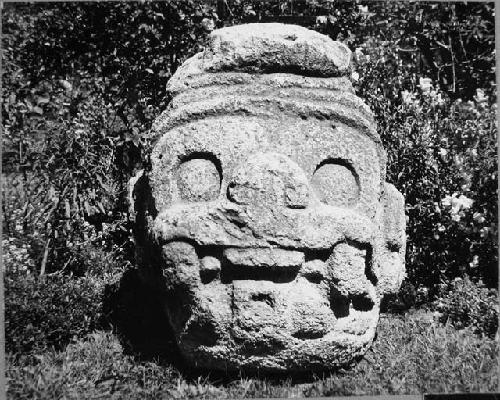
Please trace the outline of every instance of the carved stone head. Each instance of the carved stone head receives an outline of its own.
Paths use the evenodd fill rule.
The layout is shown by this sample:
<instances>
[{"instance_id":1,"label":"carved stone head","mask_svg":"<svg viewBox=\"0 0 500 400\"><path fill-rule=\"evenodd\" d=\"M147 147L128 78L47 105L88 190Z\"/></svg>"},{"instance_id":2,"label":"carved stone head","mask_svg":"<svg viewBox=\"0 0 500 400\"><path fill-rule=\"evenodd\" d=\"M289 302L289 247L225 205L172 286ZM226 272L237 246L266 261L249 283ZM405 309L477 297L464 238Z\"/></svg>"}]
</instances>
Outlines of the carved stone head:
<instances>
[{"instance_id":1,"label":"carved stone head","mask_svg":"<svg viewBox=\"0 0 500 400\"><path fill-rule=\"evenodd\" d=\"M183 357L193 366L223 370L276 371L320 370L346 364L365 352L375 336L381 297L398 289L404 276L405 234L404 198L385 178L385 156L370 109L356 96L349 80L351 53L345 45L299 26L276 24L249 24L213 31L208 48L185 62L168 83L173 99L168 109L157 119L152 133L155 139L150 168L135 187L136 235L138 259L144 276L161 288L163 306Z\"/></svg>"}]
</instances>

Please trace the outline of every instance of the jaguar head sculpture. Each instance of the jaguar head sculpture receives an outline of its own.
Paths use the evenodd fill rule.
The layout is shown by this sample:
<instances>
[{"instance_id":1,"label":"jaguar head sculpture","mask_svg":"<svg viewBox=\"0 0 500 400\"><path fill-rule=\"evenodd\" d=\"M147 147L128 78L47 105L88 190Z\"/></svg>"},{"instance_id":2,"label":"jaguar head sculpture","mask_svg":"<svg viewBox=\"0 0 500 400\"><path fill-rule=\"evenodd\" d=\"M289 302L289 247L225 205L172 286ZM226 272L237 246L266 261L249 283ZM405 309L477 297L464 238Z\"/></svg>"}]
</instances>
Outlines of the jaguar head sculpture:
<instances>
[{"instance_id":1,"label":"jaguar head sculpture","mask_svg":"<svg viewBox=\"0 0 500 400\"><path fill-rule=\"evenodd\" d=\"M161 288L162 304L182 355L191 366L222 370L305 371L328 369L348 364L368 349L375 335L382 296L397 291L404 276L405 236L404 198L393 186L385 182L385 155L370 109L355 94L349 79L351 54L347 46L302 27L278 24L249 24L213 31L208 48L185 62L168 83L173 99L167 110L156 120L152 133L151 168L142 175L135 188L136 236L138 260L144 277Z\"/></svg>"}]
</instances>

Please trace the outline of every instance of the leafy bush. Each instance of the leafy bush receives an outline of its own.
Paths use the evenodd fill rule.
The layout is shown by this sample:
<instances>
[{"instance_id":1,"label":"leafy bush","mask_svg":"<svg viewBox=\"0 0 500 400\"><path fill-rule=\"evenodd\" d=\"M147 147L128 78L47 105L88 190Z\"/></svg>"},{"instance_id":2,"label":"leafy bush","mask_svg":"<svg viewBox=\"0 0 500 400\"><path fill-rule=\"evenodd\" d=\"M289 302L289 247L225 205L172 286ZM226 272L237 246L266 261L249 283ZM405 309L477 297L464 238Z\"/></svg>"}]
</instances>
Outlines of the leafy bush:
<instances>
[{"instance_id":1,"label":"leafy bush","mask_svg":"<svg viewBox=\"0 0 500 400\"><path fill-rule=\"evenodd\" d=\"M119 177L120 171L115 161L120 134L117 130L110 107L100 101L97 95L87 93L70 120L51 121L50 115L45 118L38 130L50 130L50 135L33 143L23 143L30 160L29 169L20 172L8 171L4 176L6 188L3 194L4 232L11 237L23 238L35 252L36 265L42 273L54 271L65 266L67 271L73 271L82 267L76 263L75 250L88 245L89 241L104 243L109 247L126 247L127 240L111 242L103 231L103 224L127 231L126 207L121 204L126 192L125 182ZM8 135L5 139L8 146L13 144ZM25 133L31 134L29 127L25 127Z\"/></svg>"},{"instance_id":2,"label":"leafy bush","mask_svg":"<svg viewBox=\"0 0 500 400\"><path fill-rule=\"evenodd\" d=\"M2 241L4 274L6 351L21 354L33 352L42 352L51 347L62 348L73 338L79 338L99 327L108 326L110 321L103 315L103 303L106 284L111 284L119 277L122 270L123 261L112 254L90 244L78 249L72 249L72 254L75 258L74 265L80 264L83 272L80 276L64 274L64 269L41 277L31 271L35 262L28 252L28 246L20 239L10 238Z\"/></svg>"},{"instance_id":3,"label":"leafy bush","mask_svg":"<svg viewBox=\"0 0 500 400\"><path fill-rule=\"evenodd\" d=\"M486 288L481 282L477 283L472 282L467 276L463 279L457 277L449 286L446 293L436 301L435 307L439 315L439 319L443 322L449 322L458 329L462 329L466 327L471 327L477 333L494 338L498 331L499 315L498 294L496 290Z\"/></svg>"},{"instance_id":4,"label":"leafy bush","mask_svg":"<svg viewBox=\"0 0 500 400\"><path fill-rule=\"evenodd\" d=\"M7 272L4 276L5 298L5 313L6 351L18 354L29 353L40 353L52 347L59 349L63 348L71 339L82 337L100 326L100 319L104 286L104 280L90 277L75 278L70 276L53 275L40 279L31 274L23 275Z\"/></svg>"},{"instance_id":5,"label":"leafy bush","mask_svg":"<svg viewBox=\"0 0 500 400\"><path fill-rule=\"evenodd\" d=\"M28 245L14 238L9 238L2 241L2 262L4 267L4 271L8 270L13 273L20 275L29 273L31 268L34 266L34 262L29 253Z\"/></svg>"},{"instance_id":6,"label":"leafy bush","mask_svg":"<svg viewBox=\"0 0 500 400\"><path fill-rule=\"evenodd\" d=\"M478 279L482 279L491 287L495 287L498 281L497 254L497 214L496 203L497 179L495 107L488 107L481 103L456 101L452 104L445 94L436 89L434 93L408 92L412 100L398 104L386 104L390 111L378 114L383 139L388 153L388 180L395 184L405 196L408 240L406 260L408 279L417 289L428 288L430 299L438 293L438 283L468 274ZM442 106L433 102L439 95L442 99ZM377 102L390 103L390 97ZM369 72L366 79L370 79Z\"/></svg>"},{"instance_id":7,"label":"leafy bush","mask_svg":"<svg viewBox=\"0 0 500 400\"><path fill-rule=\"evenodd\" d=\"M412 7L403 12L395 2L391 7L397 16L385 21L384 39L374 35L359 43L355 49L357 90L359 95L367 100L376 116L380 134L388 155L387 179L405 195L408 240L406 263L409 283L418 291L429 289L426 293L427 299L420 296L421 301L432 299L439 291L438 283L466 274L482 279L491 287L496 287L498 282L497 207L496 107L490 72L484 71L481 80L475 88L453 74L448 65L439 65L453 48L454 35L468 35L472 15L482 15L486 8L480 8L469 14L465 9L433 6L433 12L418 5L413 9L414 17L410 15ZM445 75L435 74L425 61L430 49L425 46L426 41L449 42L449 47L444 49L437 44L434 48L441 56L432 55L435 64ZM491 34L492 20L487 18L482 26L485 30L482 45L489 48L488 57L492 54L491 40L485 38ZM478 60L474 58L463 62L460 75ZM369 19L365 24L372 26L374 19ZM491 67L495 63L489 58Z\"/></svg>"}]
</instances>

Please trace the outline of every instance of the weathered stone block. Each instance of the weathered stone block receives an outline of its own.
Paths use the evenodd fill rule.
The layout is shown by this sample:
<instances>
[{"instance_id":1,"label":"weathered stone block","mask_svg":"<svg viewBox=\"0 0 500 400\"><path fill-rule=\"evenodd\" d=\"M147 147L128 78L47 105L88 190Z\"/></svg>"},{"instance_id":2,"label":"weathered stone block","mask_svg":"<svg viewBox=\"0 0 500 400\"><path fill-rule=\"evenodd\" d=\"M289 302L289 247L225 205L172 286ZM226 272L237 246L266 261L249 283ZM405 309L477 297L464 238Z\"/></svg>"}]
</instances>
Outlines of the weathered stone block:
<instances>
[{"instance_id":1,"label":"weathered stone block","mask_svg":"<svg viewBox=\"0 0 500 400\"><path fill-rule=\"evenodd\" d=\"M404 275L405 233L404 199L393 186L385 183L385 155L370 109L356 96L348 78L351 55L346 46L305 28L279 24L250 24L213 31L208 48L185 62L168 83L174 98L166 111L158 118L151 133L154 142L150 168L135 183L136 244L143 276L162 288L164 308L182 355L193 366L223 370L303 371L320 370L345 365L366 351L374 338L382 296L398 290Z\"/></svg>"}]
</instances>

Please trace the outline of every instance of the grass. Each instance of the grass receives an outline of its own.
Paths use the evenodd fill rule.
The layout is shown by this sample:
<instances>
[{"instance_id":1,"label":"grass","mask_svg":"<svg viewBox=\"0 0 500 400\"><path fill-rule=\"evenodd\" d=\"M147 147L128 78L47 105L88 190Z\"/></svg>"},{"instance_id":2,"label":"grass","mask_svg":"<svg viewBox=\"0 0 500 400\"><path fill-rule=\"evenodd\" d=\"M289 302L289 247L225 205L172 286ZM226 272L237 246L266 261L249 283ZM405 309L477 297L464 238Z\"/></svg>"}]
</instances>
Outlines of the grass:
<instances>
[{"instance_id":1,"label":"grass","mask_svg":"<svg viewBox=\"0 0 500 400\"><path fill-rule=\"evenodd\" d=\"M18 356L7 354L7 392L10 398L120 399L195 398L293 397L309 397L343 395L416 394L426 392L487 392L498 391L498 342L492 339L477 336L468 329L457 331L452 327L439 324L421 312L414 312L403 317L391 315L382 316L377 339L365 358L352 369L322 376L305 381L285 377L278 379L247 377L226 381L214 379L209 376L189 378L171 365L137 360L128 355L124 355L117 339L111 333L99 331L69 345L63 351L49 350L42 354Z\"/></svg>"}]
</instances>

